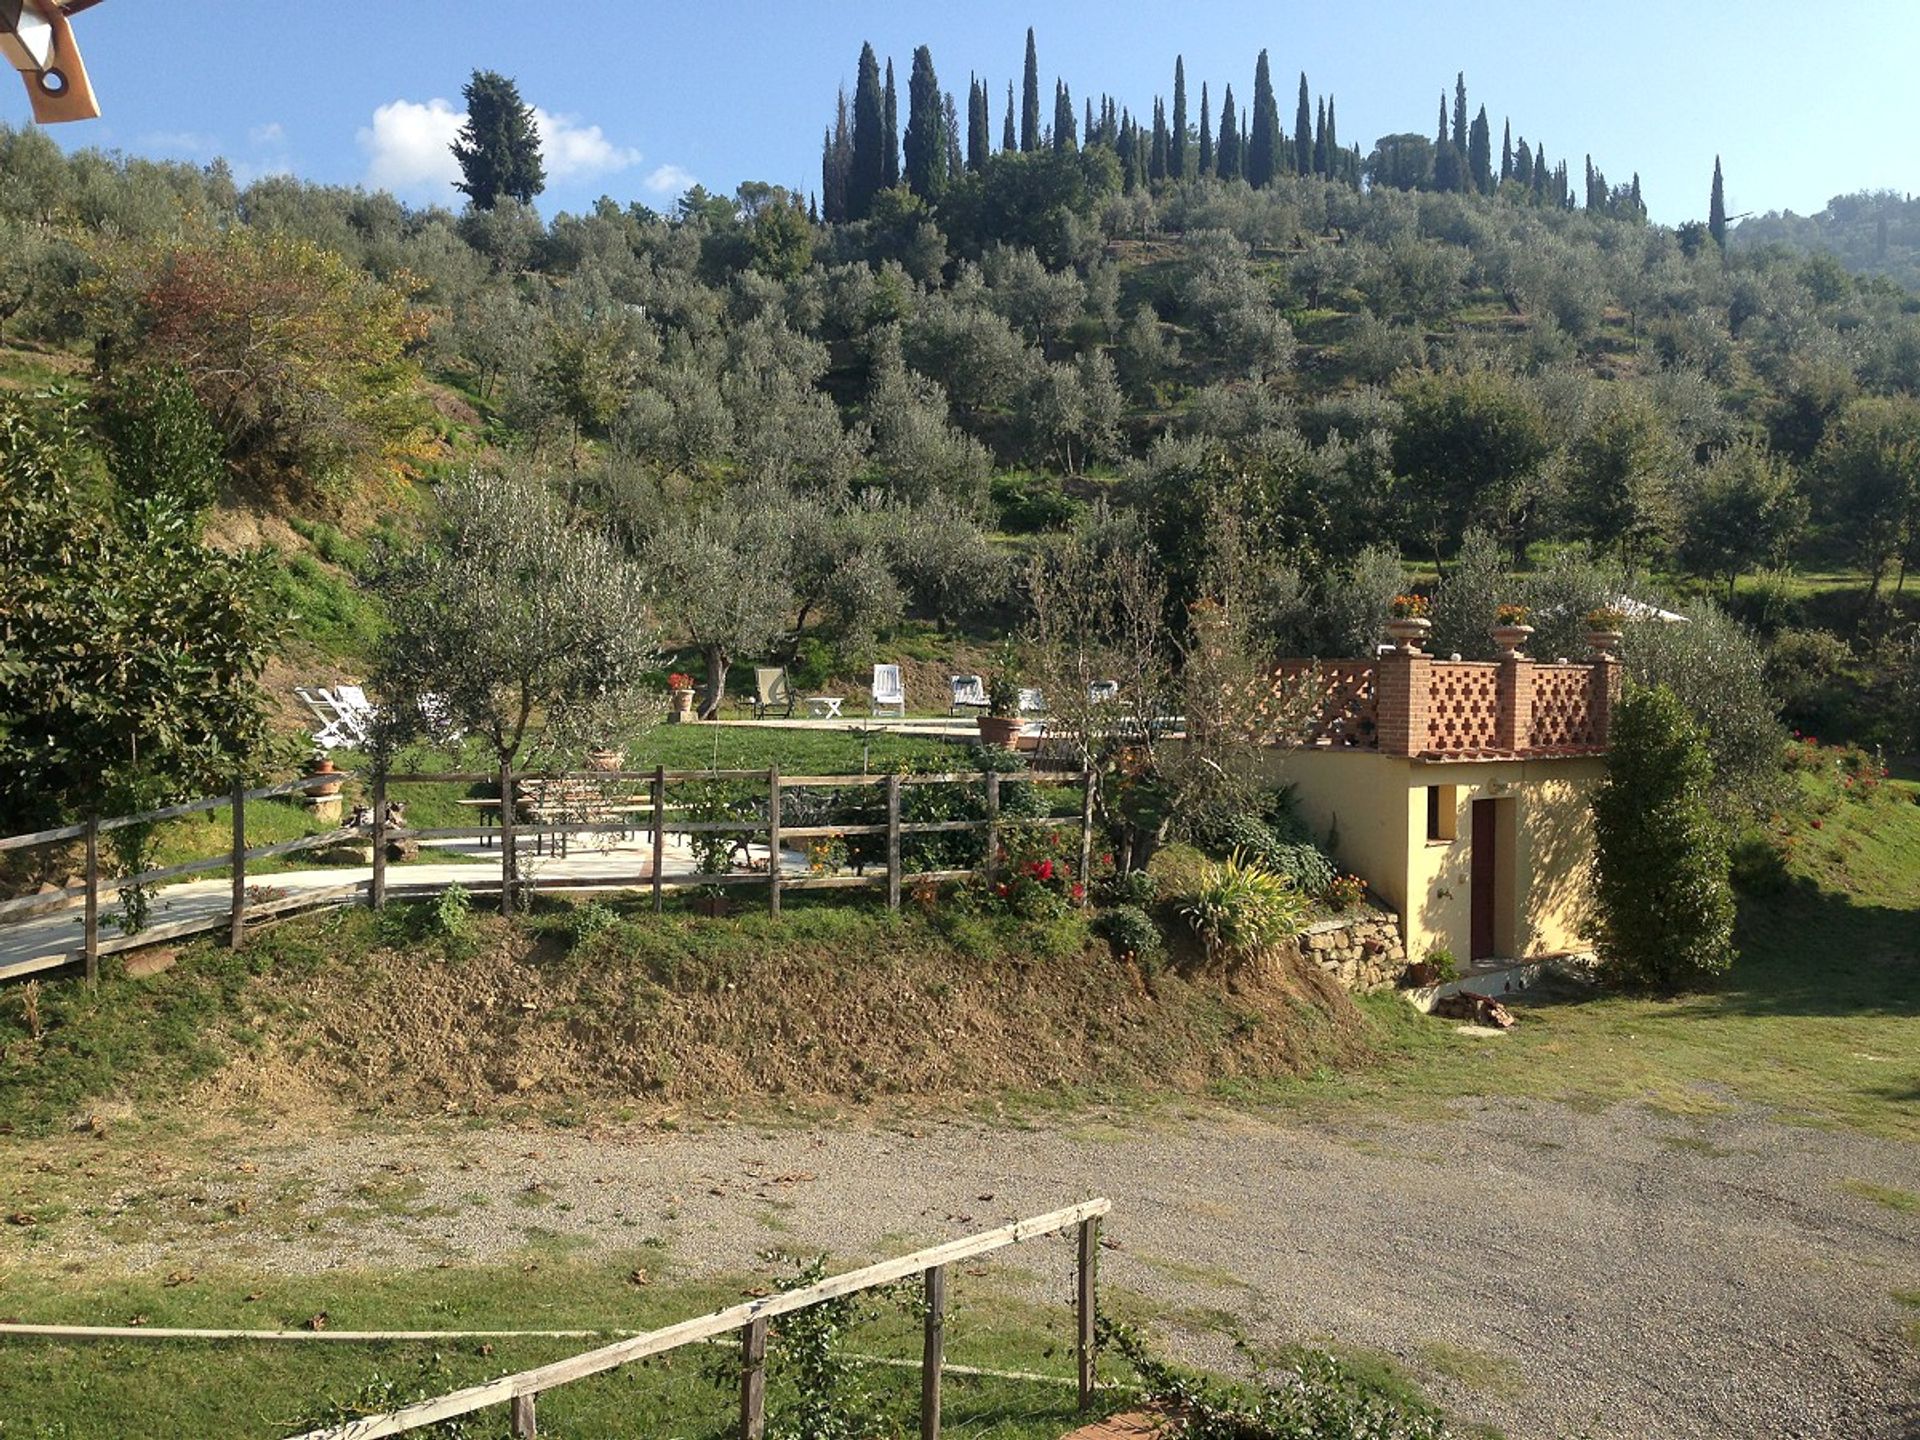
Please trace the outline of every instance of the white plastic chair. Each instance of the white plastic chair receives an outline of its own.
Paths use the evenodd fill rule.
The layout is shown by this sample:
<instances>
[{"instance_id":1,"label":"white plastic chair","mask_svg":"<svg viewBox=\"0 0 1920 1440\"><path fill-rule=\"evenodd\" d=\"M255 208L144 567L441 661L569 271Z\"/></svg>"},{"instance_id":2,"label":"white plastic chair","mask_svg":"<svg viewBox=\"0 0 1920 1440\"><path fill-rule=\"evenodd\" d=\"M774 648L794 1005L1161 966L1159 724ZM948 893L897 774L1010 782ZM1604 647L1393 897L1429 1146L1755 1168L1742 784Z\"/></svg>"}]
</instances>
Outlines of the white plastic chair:
<instances>
[{"instance_id":1,"label":"white plastic chair","mask_svg":"<svg viewBox=\"0 0 1920 1440\"><path fill-rule=\"evenodd\" d=\"M878 664L873 667L871 714L878 717L883 711L889 711L901 718L905 718L905 696L900 667L896 664Z\"/></svg>"},{"instance_id":2,"label":"white plastic chair","mask_svg":"<svg viewBox=\"0 0 1920 1440\"><path fill-rule=\"evenodd\" d=\"M1110 702L1118 698L1120 687L1118 681L1108 680L1090 682L1088 689L1089 703L1099 704Z\"/></svg>"},{"instance_id":3,"label":"white plastic chair","mask_svg":"<svg viewBox=\"0 0 1920 1440\"><path fill-rule=\"evenodd\" d=\"M951 692L950 715L957 715L961 708L971 707L984 709L989 707L990 703L982 677L975 675L955 675L950 677Z\"/></svg>"},{"instance_id":4,"label":"white plastic chair","mask_svg":"<svg viewBox=\"0 0 1920 1440\"><path fill-rule=\"evenodd\" d=\"M352 733L334 696L322 687L294 686L294 693L319 724L312 737L314 744L321 749L329 750L357 743L357 736Z\"/></svg>"}]
</instances>

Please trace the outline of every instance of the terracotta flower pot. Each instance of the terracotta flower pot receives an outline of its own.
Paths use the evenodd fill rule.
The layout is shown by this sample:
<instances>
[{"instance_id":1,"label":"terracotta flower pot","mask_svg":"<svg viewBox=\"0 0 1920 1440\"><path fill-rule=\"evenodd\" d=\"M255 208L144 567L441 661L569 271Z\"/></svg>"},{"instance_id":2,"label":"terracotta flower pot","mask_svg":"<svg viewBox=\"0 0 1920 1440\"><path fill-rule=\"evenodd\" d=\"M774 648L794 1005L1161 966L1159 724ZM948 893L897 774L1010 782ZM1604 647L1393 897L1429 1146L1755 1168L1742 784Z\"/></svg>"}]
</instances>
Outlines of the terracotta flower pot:
<instances>
[{"instance_id":1,"label":"terracotta flower pot","mask_svg":"<svg viewBox=\"0 0 1920 1440\"><path fill-rule=\"evenodd\" d=\"M1521 648L1535 631L1533 626L1521 624L1517 625L1496 625L1491 627L1490 635L1502 659L1524 659Z\"/></svg>"},{"instance_id":2,"label":"terracotta flower pot","mask_svg":"<svg viewBox=\"0 0 1920 1440\"><path fill-rule=\"evenodd\" d=\"M1401 654L1421 654L1421 645L1431 630L1431 621L1424 617L1410 616L1392 618L1387 622L1386 629L1388 636L1396 642L1396 647Z\"/></svg>"},{"instance_id":3,"label":"terracotta flower pot","mask_svg":"<svg viewBox=\"0 0 1920 1440\"><path fill-rule=\"evenodd\" d=\"M321 798L337 795L341 792L343 780L336 778L329 780L319 780L305 787L304 792L308 797ZM338 770L331 758L322 758L309 763L307 768L310 775L319 776L338 776Z\"/></svg>"},{"instance_id":4,"label":"terracotta flower pot","mask_svg":"<svg viewBox=\"0 0 1920 1440\"><path fill-rule=\"evenodd\" d=\"M592 770L602 772L617 772L624 762L624 752L618 749L596 748L586 754L586 767Z\"/></svg>"},{"instance_id":5,"label":"terracotta flower pot","mask_svg":"<svg viewBox=\"0 0 1920 1440\"><path fill-rule=\"evenodd\" d=\"M1018 718L981 715L976 721L982 746L1011 749L1019 734L1022 725Z\"/></svg>"},{"instance_id":6,"label":"terracotta flower pot","mask_svg":"<svg viewBox=\"0 0 1920 1440\"><path fill-rule=\"evenodd\" d=\"M1616 659L1623 637L1622 631L1612 630L1610 631L1590 631L1587 635L1587 643L1598 659Z\"/></svg>"},{"instance_id":7,"label":"terracotta flower pot","mask_svg":"<svg viewBox=\"0 0 1920 1440\"><path fill-rule=\"evenodd\" d=\"M670 692L670 720L674 723L687 723L693 719L694 692L690 689L675 689Z\"/></svg>"}]
</instances>

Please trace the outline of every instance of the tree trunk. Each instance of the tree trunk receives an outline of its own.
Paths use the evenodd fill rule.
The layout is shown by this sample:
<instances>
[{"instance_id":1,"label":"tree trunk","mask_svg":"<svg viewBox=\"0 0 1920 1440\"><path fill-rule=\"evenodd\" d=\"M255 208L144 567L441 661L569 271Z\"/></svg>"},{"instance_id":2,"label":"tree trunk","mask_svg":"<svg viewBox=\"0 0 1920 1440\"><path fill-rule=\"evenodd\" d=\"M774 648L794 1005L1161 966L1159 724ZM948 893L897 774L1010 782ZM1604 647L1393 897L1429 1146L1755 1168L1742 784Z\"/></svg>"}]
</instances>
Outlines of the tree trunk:
<instances>
[{"instance_id":1,"label":"tree trunk","mask_svg":"<svg viewBox=\"0 0 1920 1440\"><path fill-rule=\"evenodd\" d=\"M700 718L710 720L717 718L724 698L729 661L724 647L710 644L706 649L708 686L706 696L700 711Z\"/></svg>"}]
</instances>

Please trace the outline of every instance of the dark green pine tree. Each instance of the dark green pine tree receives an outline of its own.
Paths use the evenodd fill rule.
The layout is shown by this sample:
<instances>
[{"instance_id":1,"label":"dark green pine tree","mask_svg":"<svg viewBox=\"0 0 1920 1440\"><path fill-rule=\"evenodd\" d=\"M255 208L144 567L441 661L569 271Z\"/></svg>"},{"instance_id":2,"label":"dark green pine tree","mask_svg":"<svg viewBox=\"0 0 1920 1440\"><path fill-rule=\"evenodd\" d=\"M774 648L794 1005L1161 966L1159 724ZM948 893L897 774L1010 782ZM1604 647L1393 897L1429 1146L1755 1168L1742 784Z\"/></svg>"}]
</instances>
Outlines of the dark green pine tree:
<instances>
[{"instance_id":1,"label":"dark green pine tree","mask_svg":"<svg viewBox=\"0 0 1920 1440\"><path fill-rule=\"evenodd\" d=\"M1263 49L1257 59L1252 119L1245 155L1245 174L1249 182L1257 188L1268 186L1278 173L1280 162L1280 138L1276 100L1271 81L1268 53Z\"/></svg>"},{"instance_id":2,"label":"dark green pine tree","mask_svg":"<svg viewBox=\"0 0 1920 1440\"><path fill-rule=\"evenodd\" d=\"M946 144L946 181L949 185L965 173L965 164L962 146L962 131L958 118L955 102L951 90L943 93L942 105L943 131Z\"/></svg>"},{"instance_id":3,"label":"dark green pine tree","mask_svg":"<svg viewBox=\"0 0 1920 1440\"><path fill-rule=\"evenodd\" d=\"M1337 127L1334 97L1330 94L1326 101L1326 145L1330 162L1330 174L1336 173L1344 166L1337 138Z\"/></svg>"},{"instance_id":4,"label":"dark green pine tree","mask_svg":"<svg viewBox=\"0 0 1920 1440\"><path fill-rule=\"evenodd\" d=\"M1151 144L1149 155L1148 177L1156 182L1165 179L1168 173L1169 153L1169 139L1166 122L1164 102L1156 96L1154 105Z\"/></svg>"},{"instance_id":5,"label":"dark green pine tree","mask_svg":"<svg viewBox=\"0 0 1920 1440\"><path fill-rule=\"evenodd\" d=\"M1434 149L1433 188L1438 191L1452 192L1462 189L1462 159L1460 151L1454 147L1448 134L1446 100L1443 92L1440 100L1439 121Z\"/></svg>"},{"instance_id":6,"label":"dark green pine tree","mask_svg":"<svg viewBox=\"0 0 1920 1440\"><path fill-rule=\"evenodd\" d=\"M886 184L884 97L877 58L870 44L863 44L858 64L854 105L852 160L848 178L846 202L847 218L855 221L864 219L870 214L874 197Z\"/></svg>"},{"instance_id":7,"label":"dark green pine tree","mask_svg":"<svg viewBox=\"0 0 1920 1440\"><path fill-rule=\"evenodd\" d=\"M1016 133L1014 90L1013 84L1009 80L1007 99L1002 136L1002 151L1012 152L1018 149Z\"/></svg>"},{"instance_id":8,"label":"dark green pine tree","mask_svg":"<svg viewBox=\"0 0 1920 1440\"><path fill-rule=\"evenodd\" d=\"M1542 143L1536 143L1533 165L1532 182L1533 192L1536 203L1545 202L1547 187L1550 179L1544 155L1544 147Z\"/></svg>"},{"instance_id":9,"label":"dark green pine tree","mask_svg":"<svg viewBox=\"0 0 1920 1440\"><path fill-rule=\"evenodd\" d=\"M1467 154L1469 175L1474 189L1480 193L1490 193L1492 186L1490 137L1490 126L1484 105L1478 111L1470 128Z\"/></svg>"},{"instance_id":10,"label":"dark green pine tree","mask_svg":"<svg viewBox=\"0 0 1920 1440\"><path fill-rule=\"evenodd\" d=\"M1214 150L1210 127L1208 85L1203 81L1200 103L1198 153L1198 170L1202 177L1214 174Z\"/></svg>"},{"instance_id":11,"label":"dark green pine tree","mask_svg":"<svg viewBox=\"0 0 1920 1440\"><path fill-rule=\"evenodd\" d=\"M912 194L934 203L944 191L947 177L948 143L943 113L942 96L929 47L922 45L914 51L909 83L908 121L904 139L904 166L906 183Z\"/></svg>"},{"instance_id":12,"label":"dark green pine tree","mask_svg":"<svg viewBox=\"0 0 1920 1440\"><path fill-rule=\"evenodd\" d=\"M1216 158L1217 171L1222 180L1240 179L1243 171L1238 118L1236 114L1232 90L1230 83L1224 90Z\"/></svg>"},{"instance_id":13,"label":"dark green pine tree","mask_svg":"<svg viewBox=\"0 0 1920 1440\"><path fill-rule=\"evenodd\" d=\"M886 66L883 107L883 158L884 166L883 183L885 188L893 188L900 183L900 152L898 118L898 100L893 66L890 56Z\"/></svg>"},{"instance_id":14,"label":"dark green pine tree","mask_svg":"<svg viewBox=\"0 0 1920 1440\"><path fill-rule=\"evenodd\" d=\"M1503 121L1503 140L1501 160L1500 181L1503 184L1514 177L1514 150L1510 119Z\"/></svg>"},{"instance_id":15,"label":"dark green pine tree","mask_svg":"<svg viewBox=\"0 0 1920 1440\"><path fill-rule=\"evenodd\" d=\"M1098 134L1096 128L1090 95L1083 100L1083 124L1081 132L1082 143L1089 146L1097 142Z\"/></svg>"},{"instance_id":16,"label":"dark green pine tree","mask_svg":"<svg viewBox=\"0 0 1920 1440\"><path fill-rule=\"evenodd\" d=\"M1052 137L1052 148L1057 152L1071 152L1077 149L1076 130L1076 120L1069 89L1064 80L1057 78Z\"/></svg>"},{"instance_id":17,"label":"dark green pine tree","mask_svg":"<svg viewBox=\"0 0 1920 1440\"><path fill-rule=\"evenodd\" d=\"M1630 200L1636 218L1644 221L1646 217L1646 211L1641 191L1640 178L1636 170L1632 176L1630 191Z\"/></svg>"},{"instance_id":18,"label":"dark green pine tree","mask_svg":"<svg viewBox=\"0 0 1920 1440\"><path fill-rule=\"evenodd\" d=\"M1710 195L1708 230L1717 246L1724 250L1726 243L1728 225L1720 157L1716 156Z\"/></svg>"},{"instance_id":19,"label":"dark green pine tree","mask_svg":"<svg viewBox=\"0 0 1920 1440\"><path fill-rule=\"evenodd\" d=\"M1136 135L1130 112L1123 107L1118 132L1114 145L1115 152L1120 164L1124 191L1130 194L1136 190Z\"/></svg>"},{"instance_id":20,"label":"dark green pine tree","mask_svg":"<svg viewBox=\"0 0 1920 1440\"><path fill-rule=\"evenodd\" d=\"M1300 74L1294 133L1294 171L1302 175L1314 172L1313 130L1313 118L1307 77L1303 70Z\"/></svg>"},{"instance_id":21,"label":"dark green pine tree","mask_svg":"<svg viewBox=\"0 0 1920 1440\"><path fill-rule=\"evenodd\" d=\"M1453 111L1452 142L1456 150L1464 157L1466 153L1468 141L1467 130L1467 95L1464 79L1464 72L1457 72Z\"/></svg>"},{"instance_id":22,"label":"dark green pine tree","mask_svg":"<svg viewBox=\"0 0 1920 1440\"><path fill-rule=\"evenodd\" d=\"M478 210L492 210L503 197L528 205L544 189L545 177L540 148L540 138L532 107L522 101L514 81L494 71L474 71L463 90L467 117L451 149L464 176L456 186Z\"/></svg>"},{"instance_id":23,"label":"dark green pine tree","mask_svg":"<svg viewBox=\"0 0 1920 1440\"><path fill-rule=\"evenodd\" d=\"M1312 152L1312 173L1325 177L1329 172L1329 162L1330 158L1326 130L1326 107L1324 99L1320 99L1317 109L1317 121Z\"/></svg>"},{"instance_id":24,"label":"dark green pine tree","mask_svg":"<svg viewBox=\"0 0 1920 1440\"><path fill-rule=\"evenodd\" d=\"M1031 26L1027 29L1025 62L1023 79L1020 136L1020 150L1030 153L1040 148L1040 101L1038 87L1037 51L1034 31Z\"/></svg>"},{"instance_id":25,"label":"dark green pine tree","mask_svg":"<svg viewBox=\"0 0 1920 1440\"><path fill-rule=\"evenodd\" d=\"M1515 144L1512 168L1512 178L1519 185L1531 191L1534 170L1532 150L1522 135Z\"/></svg>"},{"instance_id":26,"label":"dark green pine tree","mask_svg":"<svg viewBox=\"0 0 1920 1440\"><path fill-rule=\"evenodd\" d=\"M984 170L991 148L991 135L988 92L985 79L970 82L967 155L967 169L976 173Z\"/></svg>"},{"instance_id":27,"label":"dark green pine tree","mask_svg":"<svg viewBox=\"0 0 1920 1440\"><path fill-rule=\"evenodd\" d=\"M843 87L838 94L835 125L827 132L823 156L821 197L827 223L844 223L848 218L848 188L852 165L853 149L847 97Z\"/></svg>"},{"instance_id":28,"label":"dark green pine tree","mask_svg":"<svg viewBox=\"0 0 1920 1440\"><path fill-rule=\"evenodd\" d=\"M1169 173L1174 179L1183 180L1190 178L1187 126L1188 116L1183 57L1177 55L1174 74L1173 103L1170 138Z\"/></svg>"}]
</instances>

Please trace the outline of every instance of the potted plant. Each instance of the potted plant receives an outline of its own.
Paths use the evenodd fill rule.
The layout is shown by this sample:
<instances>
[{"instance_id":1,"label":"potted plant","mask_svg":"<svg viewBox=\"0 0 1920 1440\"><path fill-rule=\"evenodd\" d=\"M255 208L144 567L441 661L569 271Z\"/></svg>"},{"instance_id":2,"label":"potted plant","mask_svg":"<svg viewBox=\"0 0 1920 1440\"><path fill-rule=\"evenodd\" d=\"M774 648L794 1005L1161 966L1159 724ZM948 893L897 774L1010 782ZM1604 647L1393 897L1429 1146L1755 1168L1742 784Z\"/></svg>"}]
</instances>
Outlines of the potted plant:
<instances>
[{"instance_id":1,"label":"potted plant","mask_svg":"<svg viewBox=\"0 0 1920 1440\"><path fill-rule=\"evenodd\" d=\"M319 753L310 758L305 768L308 775L340 777L340 773L331 756L324 753ZM341 791L343 782L342 777L328 780L322 780L305 787L304 792L308 797L321 798L338 795Z\"/></svg>"},{"instance_id":2,"label":"potted plant","mask_svg":"<svg viewBox=\"0 0 1920 1440\"><path fill-rule=\"evenodd\" d=\"M1021 727L1019 716L1019 686L1017 677L1005 670L994 673L989 679L987 690L988 704L987 711L976 719L982 746L1012 749Z\"/></svg>"},{"instance_id":3,"label":"potted plant","mask_svg":"<svg viewBox=\"0 0 1920 1440\"><path fill-rule=\"evenodd\" d=\"M694 681L690 675L680 672L672 672L668 678L670 697L670 719L676 723L686 723L692 719L694 692Z\"/></svg>"},{"instance_id":4,"label":"potted plant","mask_svg":"<svg viewBox=\"0 0 1920 1440\"><path fill-rule=\"evenodd\" d=\"M1390 618L1386 627L1389 637L1395 641L1398 652L1404 654L1419 654L1421 643L1430 631L1429 602L1426 596L1417 594L1403 594L1394 596L1390 604Z\"/></svg>"},{"instance_id":5,"label":"potted plant","mask_svg":"<svg viewBox=\"0 0 1920 1440\"><path fill-rule=\"evenodd\" d=\"M1519 649L1535 631L1530 622L1530 608L1522 604L1507 603L1497 606L1495 622L1490 631L1491 637L1502 659L1513 660L1525 658Z\"/></svg>"},{"instance_id":6,"label":"potted plant","mask_svg":"<svg viewBox=\"0 0 1920 1440\"><path fill-rule=\"evenodd\" d=\"M621 769L625 759L624 751L618 748L601 746L590 749L586 754L586 768L599 772L616 772Z\"/></svg>"},{"instance_id":7,"label":"potted plant","mask_svg":"<svg viewBox=\"0 0 1920 1440\"><path fill-rule=\"evenodd\" d=\"M1422 959L1409 964L1405 973L1405 982L1409 987L1418 988L1453 982L1459 978L1458 962L1450 948L1443 943L1437 943L1429 947Z\"/></svg>"},{"instance_id":8,"label":"potted plant","mask_svg":"<svg viewBox=\"0 0 1920 1440\"><path fill-rule=\"evenodd\" d=\"M1588 629L1587 642L1597 658L1605 660L1616 659L1619 646L1622 640L1627 616L1623 610L1612 606L1602 606L1588 613L1586 620Z\"/></svg>"}]
</instances>

